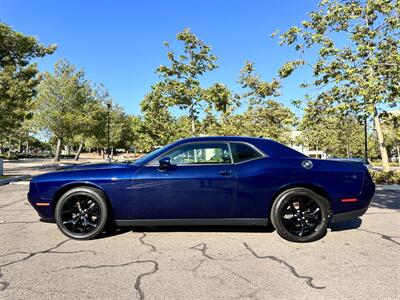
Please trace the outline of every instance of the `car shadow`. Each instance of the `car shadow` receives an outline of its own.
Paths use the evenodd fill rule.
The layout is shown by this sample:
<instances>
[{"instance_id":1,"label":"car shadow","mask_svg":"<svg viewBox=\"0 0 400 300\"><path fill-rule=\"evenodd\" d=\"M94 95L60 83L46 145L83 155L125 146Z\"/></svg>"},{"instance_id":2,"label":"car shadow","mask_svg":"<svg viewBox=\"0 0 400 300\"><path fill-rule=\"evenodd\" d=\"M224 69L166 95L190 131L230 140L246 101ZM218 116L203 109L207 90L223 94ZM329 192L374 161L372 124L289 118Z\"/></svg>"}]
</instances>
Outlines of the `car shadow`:
<instances>
[{"instance_id":1,"label":"car shadow","mask_svg":"<svg viewBox=\"0 0 400 300\"><path fill-rule=\"evenodd\" d=\"M271 233L275 231L275 230L271 224L266 225L268 226L203 226L124 226L120 227L106 228L103 232L93 239L94 240L102 239L111 237L116 236L130 232L134 233L153 232L212 232L253 233Z\"/></svg>"},{"instance_id":2,"label":"car shadow","mask_svg":"<svg viewBox=\"0 0 400 300\"><path fill-rule=\"evenodd\" d=\"M93 239L93 240L97 240L111 237L116 236L127 233L132 231L132 228L128 226L126 227L119 227L107 228L94 238Z\"/></svg>"},{"instance_id":3,"label":"car shadow","mask_svg":"<svg viewBox=\"0 0 400 300\"><path fill-rule=\"evenodd\" d=\"M186 225L188 226L137 226L131 227L133 232L223 232L254 233L260 233L271 232L276 231L270 223L266 226L220 226L222 225L217 226L201 225L192 226Z\"/></svg>"},{"instance_id":4,"label":"car shadow","mask_svg":"<svg viewBox=\"0 0 400 300\"><path fill-rule=\"evenodd\" d=\"M383 189L382 187L378 186L377 186L375 194L370 205L372 207L379 208L396 209L400 209L400 191L398 190L387 188Z\"/></svg>"},{"instance_id":5,"label":"car shadow","mask_svg":"<svg viewBox=\"0 0 400 300\"><path fill-rule=\"evenodd\" d=\"M352 230L356 229L360 227L362 223L362 219L361 218L357 218L355 219L354 219L346 221L334 223L330 223L327 227L331 229L331 232L339 231Z\"/></svg>"}]
</instances>

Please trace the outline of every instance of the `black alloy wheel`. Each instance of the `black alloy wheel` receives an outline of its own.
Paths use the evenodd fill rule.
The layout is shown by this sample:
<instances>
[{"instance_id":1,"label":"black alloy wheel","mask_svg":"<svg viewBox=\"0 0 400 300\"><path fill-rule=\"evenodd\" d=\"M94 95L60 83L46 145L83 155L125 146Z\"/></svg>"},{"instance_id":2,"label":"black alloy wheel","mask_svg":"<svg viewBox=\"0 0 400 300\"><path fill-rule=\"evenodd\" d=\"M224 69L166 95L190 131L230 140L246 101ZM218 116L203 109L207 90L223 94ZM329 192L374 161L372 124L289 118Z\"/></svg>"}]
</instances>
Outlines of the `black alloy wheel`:
<instances>
[{"instance_id":1,"label":"black alloy wheel","mask_svg":"<svg viewBox=\"0 0 400 300\"><path fill-rule=\"evenodd\" d=\"M310 190L303 188L293 188L282 193L277 197L272 207L271 214L271 220L279 235L290 241L299 242L307 242L314 241L321 237L326 231L327 226L329 222L329 216L328 212L329 204L327 199Z\"/></svg>"},{"instance_id":2,"label":"black alloy wheel","mask_svg":"<svg viewBox=\"0 0 400 300\"><path fill-rule=\"evenodd\" d=\"M70 190L62 195L56 206L55 213L56 222L62 233L69 237L76 239L91 239L98 235L105 227L107 220L107 206L104 195L100 190L88 187L78 187Z\"/></svg>"}]
</instances>

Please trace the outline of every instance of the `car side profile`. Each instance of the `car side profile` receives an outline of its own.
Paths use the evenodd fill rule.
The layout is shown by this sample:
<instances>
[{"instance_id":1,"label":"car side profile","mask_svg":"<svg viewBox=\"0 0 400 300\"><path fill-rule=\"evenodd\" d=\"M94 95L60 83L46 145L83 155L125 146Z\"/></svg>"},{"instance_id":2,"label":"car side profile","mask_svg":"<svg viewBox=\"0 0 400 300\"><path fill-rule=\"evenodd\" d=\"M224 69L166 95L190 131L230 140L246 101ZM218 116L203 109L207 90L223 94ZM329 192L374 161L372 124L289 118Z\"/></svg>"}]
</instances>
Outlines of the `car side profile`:
<instances>
[{"instance_id":1,"label":"car side profile","mask_svg":"<svg viewBox=\"0 0 400 300\"><path fill-rule=\"evenodd\" d=\"M107 224L114 223L120 226L171 225L255 225L264 226L271 222L278 234L289 241L302 242L314 241L324 234L329 223L347 220L363 215L368 207L375 190L375 186L365 166L359 163L312 159L288 147L269 139L246 137L197 137L180 140L156 150L131 163L111 163L79 165L62 170L37 176L31 180L28 200L42 218L55 220L62 233L74 239L92 239L102 232Z\"/></svg>"}]
</instances>

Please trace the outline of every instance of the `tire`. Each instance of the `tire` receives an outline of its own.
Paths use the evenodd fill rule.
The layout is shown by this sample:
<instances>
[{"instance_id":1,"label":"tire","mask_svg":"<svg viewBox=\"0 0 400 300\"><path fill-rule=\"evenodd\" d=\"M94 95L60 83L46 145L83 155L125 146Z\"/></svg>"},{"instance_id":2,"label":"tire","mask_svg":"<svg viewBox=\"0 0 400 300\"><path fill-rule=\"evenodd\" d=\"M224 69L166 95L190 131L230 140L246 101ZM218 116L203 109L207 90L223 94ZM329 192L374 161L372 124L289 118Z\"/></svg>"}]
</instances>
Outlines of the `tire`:
<instances>
[{"instance_id":1,"label":"tire","mask_svg":"<svg viewBox=\"0 0 400 300\"><path fill-rule=\"evenodd\" d=\"M287 190L278 195L272 206L270 215L272 223L278 234L283 238L289 241L296 242L311 242L319 239L325 234L329 221L329 203L327 199L311 190L299 187Z\"/></svg>"},{"instance_id":2,"label":"tire","mask_svg":"<svg viewBox=\"0 0 400 300\"><path fill-rule=\"evenodd\" d=\"M57 203L55 210L55 219L58 227L61 232L68 237L78 240L89 240L99 235L103 230L106 225L109 214L105 196L101 190L84 186L82 187L77 187L67 191L62 195Z\"/></svg>"}]
</instances>

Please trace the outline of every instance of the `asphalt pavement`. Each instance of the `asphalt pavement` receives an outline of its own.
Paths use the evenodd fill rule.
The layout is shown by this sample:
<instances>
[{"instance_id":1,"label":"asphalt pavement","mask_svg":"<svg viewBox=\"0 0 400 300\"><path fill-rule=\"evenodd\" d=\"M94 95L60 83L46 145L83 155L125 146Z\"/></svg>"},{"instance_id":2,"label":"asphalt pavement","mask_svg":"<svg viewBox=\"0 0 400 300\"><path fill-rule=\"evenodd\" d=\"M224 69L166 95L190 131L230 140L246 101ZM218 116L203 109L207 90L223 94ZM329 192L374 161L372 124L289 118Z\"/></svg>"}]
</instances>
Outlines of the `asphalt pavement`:
<instances>
[{"instance_id":1,"label":"asphalt pavement","mask_svg":"<svg viewBox=\"0 0 400 300\"><path fill-rule=\"evenodd\" d=\"M323 238L315 242L306 244L291 243L282 239L269 227L146 227L125 228L114 233L105 233L98 239L80 242L69 239L60 233L55 224L41 222L26 200L27 184L0 186L0 299L235 299L400 299L400 188L379 187L369 210L363 217L331 227Z\"/></svg>"}]
</instances>

